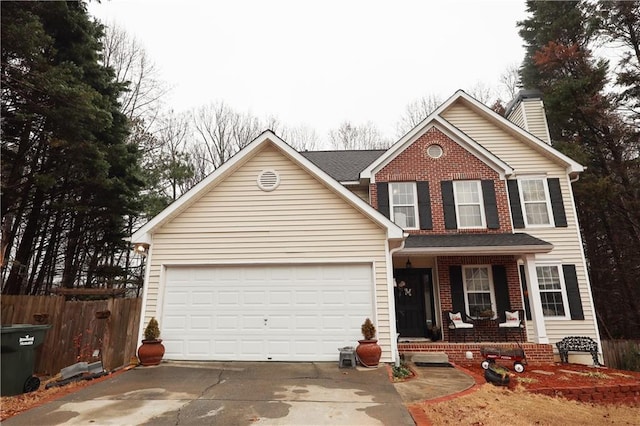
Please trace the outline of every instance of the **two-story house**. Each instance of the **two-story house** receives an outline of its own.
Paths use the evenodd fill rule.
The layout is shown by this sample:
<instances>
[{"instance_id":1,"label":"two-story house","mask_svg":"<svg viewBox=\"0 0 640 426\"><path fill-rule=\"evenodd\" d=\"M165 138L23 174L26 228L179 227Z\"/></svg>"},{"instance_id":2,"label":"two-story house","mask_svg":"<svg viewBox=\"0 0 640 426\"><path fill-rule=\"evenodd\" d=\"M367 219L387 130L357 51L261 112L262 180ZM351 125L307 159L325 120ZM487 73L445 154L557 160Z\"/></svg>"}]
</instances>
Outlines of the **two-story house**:
<instances>
[{"instance_id":1,"label":"two-story house","mask_svg":"<svg viewBox=\"0 0 640 426\"><path fill-rule=\"evenodd\" d=\"M571 186L584 167L552 148L541 99L525 91L509 105L506 119L460 90L388 150L298 152L268 130L134 234L131 240L147 258L141 329L152 315L159 319L168 359L195 360L239 360L334 361L341 346L353 346L360 337L360 324L368 317L375 321L384 361L395 361L399 351L443 351L456 361L469 351L477 355L482 341L497 345L520 340L531 363L553 360L553 343L568 335L599 337ZM524 326L515 337L499 327L509 313L519 311ZM474 327L468 336L451 327L450 312L469 318ZM481 320L479 313L488 309L494 313Z\"/></svg>"}]
</instances>

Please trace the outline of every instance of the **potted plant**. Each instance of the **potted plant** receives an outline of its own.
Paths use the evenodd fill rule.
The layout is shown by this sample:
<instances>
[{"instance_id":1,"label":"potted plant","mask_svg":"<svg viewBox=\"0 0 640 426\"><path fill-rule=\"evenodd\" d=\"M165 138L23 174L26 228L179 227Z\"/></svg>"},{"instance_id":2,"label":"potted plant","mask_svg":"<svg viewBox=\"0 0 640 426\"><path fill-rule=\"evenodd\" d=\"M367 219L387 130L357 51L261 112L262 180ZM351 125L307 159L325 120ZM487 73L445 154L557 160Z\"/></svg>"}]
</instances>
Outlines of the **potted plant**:
<instances>
[{"instance_id":1,"label":"potted plant","mask_svg":"<svg viewBox=\"0 0 640 426\"><path fill-rule=\"evenodd\" d=\"M141 345L138 350L138 357L142 366L148 366L159 365L163 357L165 349L160 338L159 340L160 332L159 325L155 317L152 317L145 329L144 334L144 338Z\"/></svg>"},{"instance_id":2,"label":"potted plant","mask_svg":"<svg viewBox=\"0 0 640 426\"><path fill-rule=\"evenodd\" d=\"M439 326L435 325L434 325L429 328L430 333L430 337L432 341L437 341L442 339L442 332Z\"/></svg>"},{"instance_id":3,"label":"potted plant","mask_svg":"<svg viewBox=\"0 0 640 426\"><path fill-rule=\"evenodd\" d=\"M485 309L481 311L480 311L478 315L478 317L482 318L483 319L490 319L494 317L495 315L495 313L490 309Z\"/></svg>"},{"instance_id":4,"label":"potted plant","mask_svg":"<svg viewBox=\"0 0 640 426\"><path fill-rule=\"evenodd\" d=\"M366 367L374 367L378 366L382 351L380 346L377 343L377 338L375 340L376 328L368 317L360 328L363 335L364 339L358 341L358 345L356 349L356 353L361 364Z\"/></svg>"}]
</instances>

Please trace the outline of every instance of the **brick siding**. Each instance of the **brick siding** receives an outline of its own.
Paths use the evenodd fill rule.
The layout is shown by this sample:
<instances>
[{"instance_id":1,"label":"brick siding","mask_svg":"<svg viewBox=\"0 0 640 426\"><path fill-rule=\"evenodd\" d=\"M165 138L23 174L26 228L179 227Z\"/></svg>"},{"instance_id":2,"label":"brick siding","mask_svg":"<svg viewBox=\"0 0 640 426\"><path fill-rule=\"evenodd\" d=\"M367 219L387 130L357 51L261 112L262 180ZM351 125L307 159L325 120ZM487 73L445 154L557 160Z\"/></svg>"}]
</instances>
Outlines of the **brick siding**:
<instances>
[{"instance_id":1,"label":"brick siding","mask_svg":"<svg viewBox=\"0 0 640 426\"><path fill-rule=\"evenodd\" d=\"M447 136L438 129L433 127L415 141L375 175L376 182L405 182L428 181L430 190L433 225L433 230L406 230L412 234L440 234L466 232L481 233L503 233L512 231L508 198L505 181L501 180L498 173ZM497 207L500 224L500 229L445 230L443 206L440 182L451 180L494 180ZM443 149L444 153L439 159L432 159L427 153L427 148L433 144L439 144ZM371 204L377 208L378 204L376 185L372 184L370 188Z\"/></svg>"}]
</instances>

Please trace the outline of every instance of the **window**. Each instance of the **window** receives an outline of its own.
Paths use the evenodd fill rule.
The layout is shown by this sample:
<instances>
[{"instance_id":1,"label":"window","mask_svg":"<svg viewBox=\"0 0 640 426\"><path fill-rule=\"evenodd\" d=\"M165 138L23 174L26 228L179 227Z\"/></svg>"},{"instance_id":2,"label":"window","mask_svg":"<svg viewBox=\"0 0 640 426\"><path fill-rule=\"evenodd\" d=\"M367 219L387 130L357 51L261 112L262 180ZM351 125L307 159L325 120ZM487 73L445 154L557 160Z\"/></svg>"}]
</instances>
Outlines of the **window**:
<instances>
[{"instance_id":1,"label":"window","mask_svg":"<svg viewBox=\"0 0 640 426\"><path fill-rule=\"evenodd\" d=\"M454 196L456 208L456 217L459 228L482 228L486 227L483 205L481 186L480 181L454 181Z\"/></svg>"},{"instance_id":2,"label":"window","mask_svg":"<svg viewBox=\"0 0 640 426\"><path fill-rule=\"evenodd\" d=\"M558 265L550 265L548 266L536 266L536 270L543 312L543 315L549 317L567 317L568 308L565 304L566 300L564 289L563 276L560 272Z\"/></svg>"},{"instance_id":3,"label":"window","mask_svg":"<svg viewBox=\"0 0 640 426\"><path fill-rule=\"evenodd\" d=\"M495 303L491 272L490 266L465 266L463 269L463 275L465 298L467 306L467 312L472 316L476 316L481 312L489 309L495 312Z\"/></svg>"},{"instance_id":4,"label":"window","mask_svg":"<svg viewBox=\"0 0 640 426\"><path fill-rule=\"evenodd\" d=\"M391 220L399 226L403 228L415 229L418 228L417 217L417 208L416 185L412 182L404 182L400 183L389 183L391 211Z\"/></svg>"},{"instance_id":5,"label":"window","mask_svg":"<svg viewBox=\"0 0 640 426\"><path fill-rule=\"evenodd\" d=\"M546 179L540 178L528 178L519 180L524 216L526 226L543 226L552 224L549 212L551 211L550 200L546 183Z\"/></svg>"}]
</instances>

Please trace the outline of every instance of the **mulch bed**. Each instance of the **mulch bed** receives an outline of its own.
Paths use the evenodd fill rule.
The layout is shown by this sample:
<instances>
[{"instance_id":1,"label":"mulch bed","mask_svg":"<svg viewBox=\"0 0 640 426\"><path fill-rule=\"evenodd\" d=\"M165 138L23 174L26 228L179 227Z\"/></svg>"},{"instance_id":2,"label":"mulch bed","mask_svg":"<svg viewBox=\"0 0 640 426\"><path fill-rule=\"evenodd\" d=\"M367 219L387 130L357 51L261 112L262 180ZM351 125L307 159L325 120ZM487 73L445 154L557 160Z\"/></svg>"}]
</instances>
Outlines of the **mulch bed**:
<instances>
[{"instance_id":1,"label":"mulch bed","mask_svg":"<svg viewBox=\"0 0 640 426\"><path fill-rule=\"evenodd\" d=\"M512 371L510 387L521 386L528 390L548 388L570 388L618 385L629 385L640 384L640 372L617 370L604 367L595 367L577 364L528 365L523 373L515 373L511 365L498 363ZM471 373L477 380L479 376L484 383L484 371L478 362L476 363L464 363L458 365Z\"/></svg>"}]
</instances>

